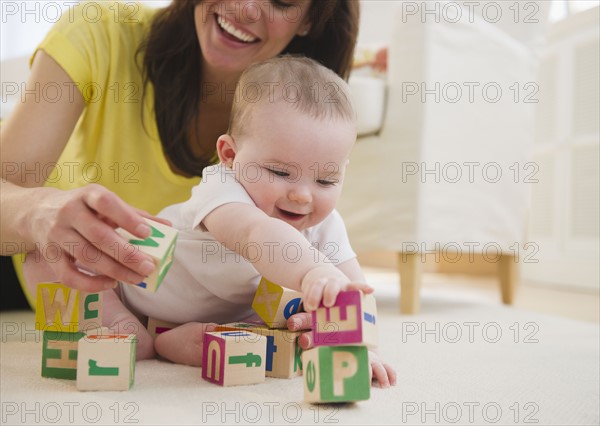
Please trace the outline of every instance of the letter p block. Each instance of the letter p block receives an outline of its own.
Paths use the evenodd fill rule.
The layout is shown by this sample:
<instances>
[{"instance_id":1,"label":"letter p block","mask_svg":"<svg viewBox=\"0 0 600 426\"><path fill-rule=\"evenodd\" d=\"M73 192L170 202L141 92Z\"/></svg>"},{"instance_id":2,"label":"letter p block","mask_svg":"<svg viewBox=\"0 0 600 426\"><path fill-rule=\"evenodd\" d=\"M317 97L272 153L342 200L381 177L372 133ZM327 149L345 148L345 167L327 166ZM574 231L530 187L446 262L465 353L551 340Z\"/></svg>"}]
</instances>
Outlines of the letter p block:
<instances>
[{"instance_id":1,"label":"letter p block","mask_svg":"<svg viewBox=\"0 0 600 426\"><path fill-rule=\"evenodd\" d=\"M317 347L303 352L302 361L304 368L304 396L306 402L317 403L348 402L370 399L370 369L368 357L368 349L364 346L329 346L327 347Z\"/></svg>"}]
</instances>

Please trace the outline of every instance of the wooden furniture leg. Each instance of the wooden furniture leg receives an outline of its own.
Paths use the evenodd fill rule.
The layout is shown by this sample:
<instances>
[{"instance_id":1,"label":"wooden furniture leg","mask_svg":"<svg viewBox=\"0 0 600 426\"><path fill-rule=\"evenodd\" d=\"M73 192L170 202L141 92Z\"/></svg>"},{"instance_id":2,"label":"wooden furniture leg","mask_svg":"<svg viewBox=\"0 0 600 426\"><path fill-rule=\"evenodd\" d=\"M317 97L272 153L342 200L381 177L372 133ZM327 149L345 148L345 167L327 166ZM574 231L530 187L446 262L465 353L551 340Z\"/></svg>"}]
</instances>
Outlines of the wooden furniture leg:
<instances>
[{"instance_id":1,"label":"wooden furniture leg","mask_svg":"<svg viewBox=\"0 0 600 426\"><path fill-rule=\"evenodd\" d=\"M405 253L400 252L398 255L398 261L400 277L400 312L406 314L418 313L420 306L421 269L422 271L421 254Z\"/></svg>"},{"instance_id":2,"label":"wooden furniture leg","mask_svg":"<svg viewBox=\"0 0 600 426\"><path fill-rule=\"evenodd\" d=\"M502 254L498 263L502 302L505 304L512 304L514 299L515 292L518 276L518 265L513 255L508 255Z\"/></svg>"}]
</instances>

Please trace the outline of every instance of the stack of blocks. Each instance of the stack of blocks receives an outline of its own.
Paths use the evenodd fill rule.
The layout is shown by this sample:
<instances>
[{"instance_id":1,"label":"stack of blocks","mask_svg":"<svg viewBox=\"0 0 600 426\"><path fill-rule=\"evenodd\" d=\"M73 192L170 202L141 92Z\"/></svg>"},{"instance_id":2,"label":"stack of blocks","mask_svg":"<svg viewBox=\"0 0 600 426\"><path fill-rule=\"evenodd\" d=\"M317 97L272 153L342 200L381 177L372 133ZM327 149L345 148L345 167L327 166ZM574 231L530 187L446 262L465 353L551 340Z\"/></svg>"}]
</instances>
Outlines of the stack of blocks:
<instances>
[{"instance_id":1,"label":"stack of blocks","mask_svg":"<svg viewBox=\"0 0 600 426\"><path fill-rule=\"evenodd\" d=\"M37 289L36 329L43 331L42 365L42 377L76 380L78 390L128 390L133 383L135 368L135 335L117 335L109 334L106 328L102 328L102 293L88 293L69 288L59 283L39 283Z\"/></svg>"},{"instance_id":2,"label":"stack of blocks","mask_svg":"<svg viewBox=\"0 0 600 426\"><path fill-rule=\"evenodd\" d=\"M231 385L261 383L266 377L289 378L302 374L301 351L297 341L301 333L287 330L287 319L298 311L301 303L301 293L286 289L262 278L259 285L252 305L266 325L247 323L232 323L217 327L216 331L205 333L203 345L203 371L202 376L205 380L224 386Z\"/></svg>"},{"instance_id":3,"label":"stack of blocks","mask_svg":"<svg viewBox=\"0 0 600 426\"><path fill-rule=\"evenodd\" d=\"M136 352L136 334L119 335L110 333L107 329L102 327L102 293L87 293L69 288L59 283L39 283L37 288L36 329L43 330L42 376L76 380L78 390L127 390L134 384ZM173 228L151 220L146 219L152 230L151 236L142 241L120 228L115 230L133 246L151 256L157 268L154 273L138 286L154 292L158 289L171 264L178 232Z\"/></svg>"},{"instance_id":4,"label":"stack of blocks","mask_svg":"<svg viewBox=\"0 0 600 426\"><path fill-rule=\"evenodd\" d=\"M304 395L307 402L317 403L350 402L370 399L370 369L368 357L368 348L377 346L376 309L375 298L371 295L365 295L359 291L344 291L339 294L334 305L329 308L321 306L312 313L312 328L314 348L303 352L302 361L304 368Z\"/></svg>"}]
</instances>

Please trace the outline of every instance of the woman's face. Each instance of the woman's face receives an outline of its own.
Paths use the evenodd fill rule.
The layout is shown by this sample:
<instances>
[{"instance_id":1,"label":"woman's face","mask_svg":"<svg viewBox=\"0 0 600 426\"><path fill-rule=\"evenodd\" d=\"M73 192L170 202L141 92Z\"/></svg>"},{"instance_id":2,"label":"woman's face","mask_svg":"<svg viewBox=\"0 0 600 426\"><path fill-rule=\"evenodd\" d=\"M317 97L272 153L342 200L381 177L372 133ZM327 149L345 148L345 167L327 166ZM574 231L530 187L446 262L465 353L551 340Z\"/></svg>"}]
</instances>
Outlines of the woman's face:
<instances>
[{"instance_id":1,"label":"woman's face","mask_svg":"<svg viewBox=\"0 0 600 426\"><path fill-rule=\"evenodd\" d=\"M207 0L195 6L195 19L196 31L203 56L203 64L206 69L218 74L227 73L240 73L251 64L274 57L280 53L296 35L305 35L309 29L308 12L311 0Z\"/></svg>"}]
</instances>

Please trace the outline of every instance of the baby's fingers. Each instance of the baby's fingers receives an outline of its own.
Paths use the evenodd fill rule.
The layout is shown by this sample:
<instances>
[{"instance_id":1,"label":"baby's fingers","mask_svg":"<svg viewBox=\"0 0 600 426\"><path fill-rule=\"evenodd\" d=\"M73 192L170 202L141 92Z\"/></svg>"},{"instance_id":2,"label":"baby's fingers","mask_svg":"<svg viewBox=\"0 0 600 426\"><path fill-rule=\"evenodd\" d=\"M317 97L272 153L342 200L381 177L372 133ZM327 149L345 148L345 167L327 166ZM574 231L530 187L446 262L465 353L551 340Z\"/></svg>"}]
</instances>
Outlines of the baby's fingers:
<instances>
[{"instance_id":1,"label":"baby's fingers","mask_svg":"<svg viewBox=\"0 0 600 426\"><path fill-rule=\"evenodd\" d=\"M373 380L382 388L386 388L390 387L390 378L388 377L388 373L382 362L377 361L370 363L373 371Z\"/></svg>"},{"instance_id":2,"label":"baby's fingers","mask_svg":"<svg viewBox=\"0 0 600 426\"><path fill-rule=\"evenodd\" d=\"M359 290L366 294L369 294L374 292L374 288L365 283L350 283L346 286L345 290Z\"/></svg>"}]
</instances>

